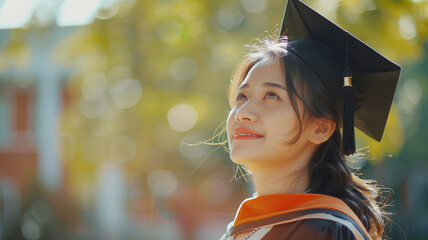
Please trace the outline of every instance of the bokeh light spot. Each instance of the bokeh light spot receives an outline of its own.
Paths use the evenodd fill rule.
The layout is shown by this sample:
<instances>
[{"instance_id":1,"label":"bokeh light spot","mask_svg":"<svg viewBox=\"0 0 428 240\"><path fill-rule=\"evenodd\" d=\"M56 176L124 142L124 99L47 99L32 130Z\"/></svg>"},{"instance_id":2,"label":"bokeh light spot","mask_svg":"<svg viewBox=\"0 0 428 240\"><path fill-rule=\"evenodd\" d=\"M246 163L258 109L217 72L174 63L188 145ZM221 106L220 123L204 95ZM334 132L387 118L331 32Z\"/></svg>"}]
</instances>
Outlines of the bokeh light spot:
<instances>
[{"instance_id":1,"label":"bokeh light spot","mask_svg":"<svg viewBox=\"0 0 428 240\"><path fill-rule=\"evenodd\" d=\"M339 6L339 0L316 0L313 5L314 9L318 9L319 12L330 20L335 21L337 17L337 10Z\"/></svg>"},{"instance_id":2,"label":"bokeh light spot","mask_svg":"<svg viewBox=\"0 0 428 240\"><path fill-rule=\"evenodd\" d=\"M106 85L106 80L105 76L101 72L97 72L97 73L90 74L86 76L85 77L81 85L82 96L88 100L93 101L101 97L104 93Z\"/></svg>"},{"instance_id":3,"label":"bokeh light spot","mask_svg":"<svg viewBox=\"0 0 428 240\"><path fill-rule=\"evenodd\" d=\"M376 4L372 1L374 0L360 0L360 3L358 3L362 6L361 7L368 11L372 11L377 9L377 8Z\"/></svg>"},{"instance_id":4,"label":"bokeh light spot","mask_svg":"<svg viewBox=\"0 0 428 240\"><path fill-rule=\"evenodd\" d=\"M413 114L417 105L420 101L422 97L422 87L419 83L419 82L414 79L406 79L406 80L403 84L403 86L399 89L398 94L398 105L402 113L403 121L405 127L410 126L408 125L412 123L413 118Z\"/></svg>"},{"instance_id":5,"label":"bokeh light spot","mask_svg":"<svg viewBox=\"0 0 428 240\"><path fill-rule=\"evenodd\" d=\"M96 15L96 18L103 20L106 20L111 18L117 14L119 10L119 3L115 2L112 1L112 4L108 6L104 6L100 9L99 10Z\"/></svg>"},{"instance_id":6,"label":"bokeh light spot","mask_svg":"<svg viewBox=\"0 0 428 240\"><path fill-rule=\"evenodd\" d=\"M156 195L161 197L165 197L171 195L177 188L178 184L176 176L171 172L167 170L159 169L155 170L148 175L148 179L147 180L148 186L151 192Z\"/></svg>"},{"instance_id":7,"label":"bokeh light spot","mask_svg":"<svg viewBox=\"0 0 428 240\"><path fill-rule=\"evenodd\" d=\"M142 88L140 82L134 79L128 78L122 80L115 84L111 91L114 104L119 108L124 109L130 108L134 106L138 102L141 97L142 93Z\"/></svg>"},{"instance_id":8,"label":"bokeh light spot","mask_svg":"<svg viewBox=\"0 0 428 240\"><path fill-rule=\"evenodd\" d=\"M399 21L399 32L401 36L405 39L410 40L415 38L417 34L415 25L414 20L412 16L408 14L400 16Z\"/></svg>"},{"instance_id":9,"label":"bokeh light spot","mask_svg":"<svg viewBox=\"0 0 428 240\"><path fill-rule=\"evenodd\" d=\"M7 0L5 1L1 1L0 14L0 29L19 28L23 27L31 19L34 9L34 5L33 1L25 0Z\"/></svg>"},{"instance_id":10,"label":"bokeh light spot","mask_svg":"<svg viewBox=\"0 0 428 240\"><path fill-rule=\"evenodd\" d=\"M99 116L103 113L106 108L107 104L107 98L105 94L102 95L102 96L92 101L85 99L87 98L81 97L79 103L80 110L83 115L88 118L95 118Z\"/></svg>"},{"instance_id":11,"label":"bokeh light spot","mask_svg":"<svg viewBox=\"0 0 428 240\"><path fill-rule=\"evenodd\" d=\"M419 83L419 82L414 79L409 79L404 83L403 90L404 94L409 103L410 103L413 105L414 105L418 104L421 99L422 95L422 87Z\"/></svg>"},{"instance_id":12,"label":"bokeh light spot","mask_svg":"<svg viewBox=\"0 0 428 240\"><path fill-rule=\"evenodd\" d=\"M26 239L39 239L41 236L41 224L32 216L31 212L27 212L24 216L24 218L21 224L21 231L23 235Z\"/></svg>"},{"instance_id":13,"label":"bokeh light spot","mask_svg":"<svg viewBox=\"0 0 428 240\"><path fill-rule=\"evenodd\" d=\"M244 20L244 16L242 12L237 8L233 7L222 7L217 13L217 21L226 29L231 29L236 28L241 25L242 21Z\"/></svg>"},{"instance_id":14,"label":"bokeh light spot","mask_svg":"<svg viewBox=\"0 0 428 240\"><path fill-rule=\"evenodd\" d=\"M99 8L99 6L102 1L98 0L64 0L58 10L56 18L58 26L79 26L88 24L92 21L96 14Z\"/></svg>"},{"instance_id":15,"label":"bokeh light spot","mask_svg":"<svg viewBox=\"0 0 428 240\"><path fill-rule=\"evenodd\" d=\"M241 3L242 5L248 12L253 13L261 13L265 11L267 5L265 0L241 0Z\"/></svg>"},{"instance_id":16,"label":"bokeh light spot","mask_svg":"<svg viewBox=\"0 0 428 240\"><path fill-rule=\"evenodd\" d=\"M168 111L168 115L167 116L169 124L174 130L181 132L187 131L193 128L196 124L197 123L198 115L194 107L193 107L188 104L182 103L174 106Z\"/></svg>"}]
</instances>

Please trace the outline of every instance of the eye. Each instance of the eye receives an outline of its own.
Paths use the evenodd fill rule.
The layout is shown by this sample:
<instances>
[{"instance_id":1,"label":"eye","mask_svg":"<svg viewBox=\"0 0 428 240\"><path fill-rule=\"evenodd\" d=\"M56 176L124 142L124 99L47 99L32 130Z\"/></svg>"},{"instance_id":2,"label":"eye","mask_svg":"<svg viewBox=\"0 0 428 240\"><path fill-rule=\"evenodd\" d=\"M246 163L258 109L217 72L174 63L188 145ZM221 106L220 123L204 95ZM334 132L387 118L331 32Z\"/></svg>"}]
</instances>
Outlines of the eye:
<instances>
[{"instance_id":1,"label":"eye","mask_svg":"<svg viewBox=\"0 0 428 240\"><path fill-rule=\"evenodd\" d=\"M268 92L265 97L265 99L279 99L279 96L276 94L272 92Z\"/></svg>"},{"instance_id":2,"label":"eye","mask_svg":"<svg viewBox=\"0 0 428 240\"><path fill-rule=\"evenodd\" d=\"M239 94L238 94L236 99L237 101L242 100L246 100L247 98L247 96L241 93Z\"/></svg>"}]
</instances>

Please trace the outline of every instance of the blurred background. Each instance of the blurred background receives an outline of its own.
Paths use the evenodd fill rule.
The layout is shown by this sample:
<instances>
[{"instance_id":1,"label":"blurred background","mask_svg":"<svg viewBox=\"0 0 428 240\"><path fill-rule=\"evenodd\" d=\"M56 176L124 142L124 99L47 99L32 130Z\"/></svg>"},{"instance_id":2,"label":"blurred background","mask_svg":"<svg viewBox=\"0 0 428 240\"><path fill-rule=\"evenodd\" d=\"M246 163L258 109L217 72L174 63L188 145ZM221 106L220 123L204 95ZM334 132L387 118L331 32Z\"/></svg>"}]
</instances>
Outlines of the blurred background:
<instances>
[{"instance_id":1,"label":"blurred background","mask_svg":"<svg viewBox=\"0 0 428 240\"><path fill-rule=\"evenodd\" d=\"M244 53L244 46L256 38L278 33L286 0L0 0L0 239L173 239L193 240L218 239L232 219L241 201L251 193L243 178L234 179L235 171L226 151L219 145L202 144L189 146L204 141L219 143L223 139L211 138L220 132L228 113L227 90L231 74ZM428 120L428 2L424 0L305 0L309 5L403 67L402 73L382 144L371 140L358 133L358 146L367 155L356 162L367 179L375 179L383 186L391 188L388 211L394 213L386 228L388 236L395 239L428 239L428 128L425 124Z\"/></svg>"}]
</instances>

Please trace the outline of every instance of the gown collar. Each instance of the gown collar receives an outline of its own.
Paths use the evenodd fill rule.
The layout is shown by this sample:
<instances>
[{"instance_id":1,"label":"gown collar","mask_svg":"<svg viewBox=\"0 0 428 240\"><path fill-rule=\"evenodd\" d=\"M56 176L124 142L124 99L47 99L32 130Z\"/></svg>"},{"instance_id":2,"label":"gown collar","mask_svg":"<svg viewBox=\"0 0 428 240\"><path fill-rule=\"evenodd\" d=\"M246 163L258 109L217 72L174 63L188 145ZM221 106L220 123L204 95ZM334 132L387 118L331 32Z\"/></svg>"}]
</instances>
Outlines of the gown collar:
<instances>
[{"instance_id":1,"label":"gown collar","mask_svg":"<svg viewBox=\"0 0 428 240\"><path fill-rule=\"evenodd\" d=\"M357 216L347 204L340 199L330 196L318 194L277 194L273 195L259 196L244 200L241 204L236 215L232 226L228 226L234 228L240 225L274 217L290 213L303 212L306 210L317 209L327 209L340 212L348 216L358 224L359 228L369 236L367 231Z\"/></svg>"}]
</instances>

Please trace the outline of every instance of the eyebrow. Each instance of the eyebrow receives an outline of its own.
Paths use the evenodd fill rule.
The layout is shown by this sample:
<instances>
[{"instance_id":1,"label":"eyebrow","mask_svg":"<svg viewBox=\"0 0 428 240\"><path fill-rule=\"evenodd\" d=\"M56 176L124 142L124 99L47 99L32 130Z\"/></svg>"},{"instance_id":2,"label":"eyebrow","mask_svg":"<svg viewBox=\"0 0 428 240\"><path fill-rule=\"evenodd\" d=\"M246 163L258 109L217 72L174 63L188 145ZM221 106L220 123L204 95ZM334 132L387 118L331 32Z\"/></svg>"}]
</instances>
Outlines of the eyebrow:
<instances>
[{"instance_id":1,"label":"eyebrow","mask_svg":"<svg viewBox=\"0 0 428 240\"><path fill-rule=\"evenodd\" d=\"M262 84L262 86L271 87L279 88L286 91L288 90L283 86L277 83L270 82L266 82ZM247 82L246 84L244 84L238 88L238 91L242 89L247 88L250 86Z\"/></svg>"}]
</instances>

